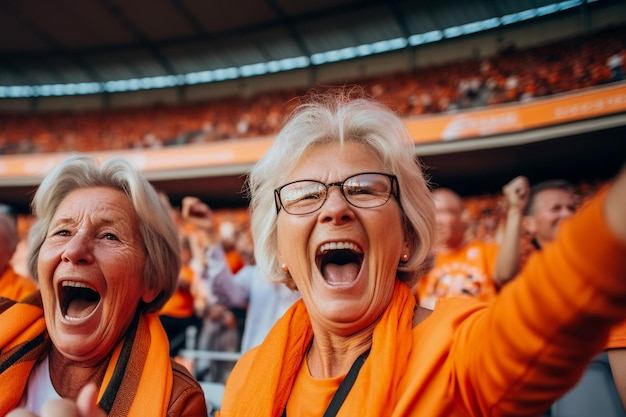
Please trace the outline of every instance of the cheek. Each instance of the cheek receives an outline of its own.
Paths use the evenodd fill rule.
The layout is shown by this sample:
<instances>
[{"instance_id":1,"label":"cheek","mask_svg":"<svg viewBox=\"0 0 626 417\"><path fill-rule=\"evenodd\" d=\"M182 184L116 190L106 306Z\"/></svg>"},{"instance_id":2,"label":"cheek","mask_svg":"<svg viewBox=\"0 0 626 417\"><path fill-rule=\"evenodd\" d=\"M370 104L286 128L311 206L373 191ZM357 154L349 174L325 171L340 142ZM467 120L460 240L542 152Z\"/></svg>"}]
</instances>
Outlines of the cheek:
<instances>
[{"instance_id":1,"label":"cheek","mask_svg":"<svg viewBox=\"0 0 626 417\"><path fill-rule=\"evenodd\" d=\"M40 249L37 260L37 267L38 277L40 285L45 284L49 280L51 280L54 270L60 261L60 252L51 247L44 242Z\"/></svg>"},{"instance_id":2,"label":"cheek","mask_svg":"<svg viewBox=\"0 0 626 417\"><path fill-rule=\"evenodd\" d=\"M306 245L305 243L308 239L309 233L308 228L304 227L302 223L293 221L290 218L286 219L284 217L278 219L277 226L277 240L278 258L279 262L289 263L296 255L298 249Z\"/></svg>"}]
</instances>

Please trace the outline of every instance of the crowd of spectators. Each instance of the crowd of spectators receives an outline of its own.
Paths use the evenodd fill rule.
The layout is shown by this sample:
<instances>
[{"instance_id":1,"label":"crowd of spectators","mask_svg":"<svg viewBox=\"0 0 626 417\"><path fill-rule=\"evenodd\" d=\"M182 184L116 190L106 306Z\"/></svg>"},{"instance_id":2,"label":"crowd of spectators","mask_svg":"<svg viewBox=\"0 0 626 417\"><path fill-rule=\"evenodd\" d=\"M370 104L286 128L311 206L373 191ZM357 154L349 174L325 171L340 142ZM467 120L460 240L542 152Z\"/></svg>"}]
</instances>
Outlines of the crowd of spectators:
<instances>
[{"instance_id":1,"label":"crowd of spectators","mask_svg":"<svg viewBox=\"0 0 626 417\"><path fill-rule=\"evenodd\" d=\"M416 69L411 72L340 82L363 86L368 94L384 102L406 117L454 111L467 108L530 100L534 98L591 87L623 79L623 64L626 60L626 26L618 26L601 32L526 49L510 46L491 57L454 62ZM0 113L0 154L35 153L71 151L85 152L171 146L236 138L257 137L276 133L295 104L294 97L302 95L307 91L283 90L261 93L251 97L232 97L194 103L102 111L43 112L26 114L13 112ZM325 87L314 87L321 91Z\"/></svg>"}]
</instances>

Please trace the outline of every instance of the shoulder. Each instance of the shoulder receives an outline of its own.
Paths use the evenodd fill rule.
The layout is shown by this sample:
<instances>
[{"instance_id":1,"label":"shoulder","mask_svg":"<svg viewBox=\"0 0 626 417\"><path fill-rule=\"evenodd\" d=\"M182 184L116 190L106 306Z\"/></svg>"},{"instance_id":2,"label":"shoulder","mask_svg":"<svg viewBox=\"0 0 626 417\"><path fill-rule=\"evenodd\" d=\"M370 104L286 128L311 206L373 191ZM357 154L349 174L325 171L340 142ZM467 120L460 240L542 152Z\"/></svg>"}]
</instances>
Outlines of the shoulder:
<instances>
[{"instance_id":1,"label":"shoulder","mask_svg":"<svg viewBox=\"0 0 626 417\"><path fill-rule=\"evenodd\" d=\"M207 416L207 407L203 391L200 385L197 381L189 372L185 367L172 360L172 368L173 378L172 391L167 416L172 417L178 416L183 417L202 417Z\"/></svg>"}]
</instances>

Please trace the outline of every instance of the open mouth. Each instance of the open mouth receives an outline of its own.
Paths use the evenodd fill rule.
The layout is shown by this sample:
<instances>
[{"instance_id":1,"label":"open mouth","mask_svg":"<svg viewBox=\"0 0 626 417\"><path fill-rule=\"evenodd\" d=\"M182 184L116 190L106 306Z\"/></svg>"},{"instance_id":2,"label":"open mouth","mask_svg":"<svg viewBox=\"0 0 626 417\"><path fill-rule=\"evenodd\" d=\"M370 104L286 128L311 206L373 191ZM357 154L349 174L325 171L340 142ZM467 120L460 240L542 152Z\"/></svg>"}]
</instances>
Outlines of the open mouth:
<instances>
[{"instance_id":1,"label":"open mouth","mask_svg":"<svg viewBox=\"0 0 626 417\"><path fill-rule=\"evenodd\" d=\"M349 283L353 282L357 277L361 269L363 261L363 253L362 249L352 242L331 242L323 245L319 248L316 257L316 263L322 275L329 284L337 285Z\"/></svg>"},{"instance_id":2,"label":"open mouth","mask_svg":"<svg viewBox=\"0 0 626 417\"><path fill-rule=\"evenodd\" d=\"M87 317L95 310L101 299L100 294L94 289L81 282L71 281L63 281L59 293L61 311L65 319L70 320L79 320Z\"/></svg>"}]
</instances>

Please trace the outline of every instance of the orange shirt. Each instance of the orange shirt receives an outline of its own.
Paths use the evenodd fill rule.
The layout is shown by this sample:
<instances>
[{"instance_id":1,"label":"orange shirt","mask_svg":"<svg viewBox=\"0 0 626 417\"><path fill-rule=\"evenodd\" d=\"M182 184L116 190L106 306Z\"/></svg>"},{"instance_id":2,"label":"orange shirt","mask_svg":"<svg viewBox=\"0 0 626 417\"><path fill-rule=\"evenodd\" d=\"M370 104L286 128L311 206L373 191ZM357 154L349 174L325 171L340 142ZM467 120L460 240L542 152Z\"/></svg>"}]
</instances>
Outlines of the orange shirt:
<instances>
[{"instance_id":1,"label":"orange shirt","mask_svg":"<svg viewBox=\"0 0 626 417\"><path fill-rule=\"evenodd\" d=\"M499 248L497 244L473 240L459 250L443 253L437 253L433 269L418 282L416 291L421 306L433 309L436 301L441 298L461 296L466 297L477 297L482 301L492 301L498 292L492 279Z\"/></svg>"},{"instance_id":2,"label":"orange shirt","mask_svg":"<svg viewBox=\"0 0 626 417\"><path fill-rule=\"evenodd\" d=\"M159 315L163 315L180 318L190 317L194 315L194 300L192 294L188 288L184 290L179 288L177 288L175 292L166 303L159 312ZM179 280L183 280L191 286L192 282L193 282L194 272L189 266L183 265L180 273Z\"/></svg>"},{"instance_id":3,"label":"orange shirt","mask_svg":"<svg viewBox=\"0 0 626 417\"><path fill-rule=\"evenodd\" d=\"M29 278L19 275L8 265L4 272L0 277L0 297L3 297L18 301L23 297L33 292L37 289L37 285L35 281Z\"/></svg>"}]
</instances>

